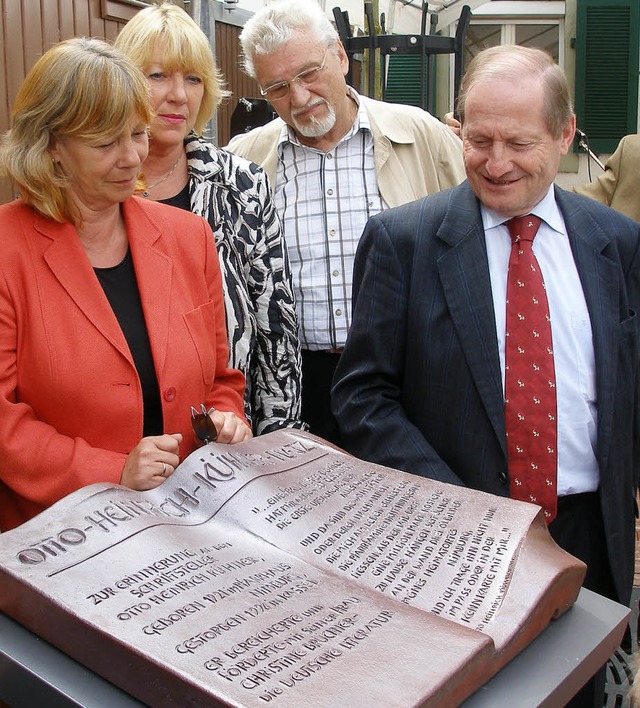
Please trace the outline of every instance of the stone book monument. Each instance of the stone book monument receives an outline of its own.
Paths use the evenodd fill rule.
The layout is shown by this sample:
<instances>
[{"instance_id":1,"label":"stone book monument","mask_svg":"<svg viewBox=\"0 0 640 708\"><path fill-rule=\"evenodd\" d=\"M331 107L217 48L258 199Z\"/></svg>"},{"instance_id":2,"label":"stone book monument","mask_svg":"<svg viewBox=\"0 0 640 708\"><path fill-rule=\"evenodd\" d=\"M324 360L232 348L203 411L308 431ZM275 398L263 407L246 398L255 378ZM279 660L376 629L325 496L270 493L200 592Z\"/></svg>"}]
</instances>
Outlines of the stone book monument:
<instances>
[{"instance_id":1,"label":"stone book monument","mask_svg":"<svg viewBox=\"0 0 640 708\"><path fill-rule=\"evenodd\" d=\"M97 484L75 492L23 526L0 536L0 610L146 704L168 706L372 706L455 706L469 696L575 602L584 574L584 565L558 548L549 536L538 507L416 477L356 459L301 431L280 431L233 446L210 444L193 453L160 488L137 493L117 485Z\"/></svg>"}]
</instances>

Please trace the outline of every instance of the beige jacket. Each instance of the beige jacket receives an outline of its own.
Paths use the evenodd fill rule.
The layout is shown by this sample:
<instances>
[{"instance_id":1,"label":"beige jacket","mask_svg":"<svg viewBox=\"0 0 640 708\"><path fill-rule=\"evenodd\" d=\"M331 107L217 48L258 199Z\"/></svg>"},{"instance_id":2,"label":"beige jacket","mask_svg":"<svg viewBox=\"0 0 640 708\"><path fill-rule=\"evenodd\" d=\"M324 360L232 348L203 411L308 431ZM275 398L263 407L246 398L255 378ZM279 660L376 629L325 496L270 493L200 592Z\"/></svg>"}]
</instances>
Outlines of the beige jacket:
<instances>
[{"instance_id":1,"label":"beige jacket","mask_svg":"<svg viewBox=\"0 0 640 708\"><path fill-rule=\"evenodd\" d=\"M640 134L634 134L623 137L614 153L605 164L606 169L595 182L573 188L574 192L590 197L617 210L635 220L640 222Z\"/></svg>"},{"instance_id":2,"label":"beige jacket","mask_svg":"<svg viewBox=\"0 0 640 708\"><path fill-rule=\"evenodd\" d=\"M379 189L384 200L391 207L397 206L456 185L466 179L462 157L462 142L451 130L430 114L416 107L377 101L363 96L358 96L368 114L374 142L374 158ZM277 148L284 121L278 118L263 126L233 138L227 149L264 167L274 187L278 156Z\"/></svg>"}]
</instances>

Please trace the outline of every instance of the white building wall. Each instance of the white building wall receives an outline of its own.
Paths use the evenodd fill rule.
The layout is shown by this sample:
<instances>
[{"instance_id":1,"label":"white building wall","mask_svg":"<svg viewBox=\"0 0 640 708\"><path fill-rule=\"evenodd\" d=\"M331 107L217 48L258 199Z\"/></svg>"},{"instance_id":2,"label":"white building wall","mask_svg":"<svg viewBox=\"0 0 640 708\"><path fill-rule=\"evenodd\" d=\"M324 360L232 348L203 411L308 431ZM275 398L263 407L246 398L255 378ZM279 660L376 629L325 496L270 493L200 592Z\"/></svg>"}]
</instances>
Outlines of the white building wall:
<instances>
[{"instance_id":1,"label":"white building wall","mask_svg":"<svg viewBox=\"0 0 640 708\"><path fill-rule=\"evenodd\" d=\"M347 11L349 15L350 23L355 26L360 28L364 27L364 0L317 0L329 19L333 20L333 8L338 7L343 11ZM239 0L231 5L230 13L236 9L254 12L258 10L268 3L268 0ZM389 14L389 7L396 4L396 0L379 0L379 11ZM213 0L224 5L224 0ZM316 0L307 0L309 3ZM408 30L410 32L417 30Z\"/></svg>"},{"instance_id":2,"label":"white building wall","mask_svg":"<svg viewBox=\"0 0 640 708\"><path fill-rule=\"evenodd\" d=\"M421 23L421 1L414 4L407 4L406 0L378 0L378 12L386 14L386 31L401 34L410 34L419 32ZM356 28L365 29L364 0L306 0L310 2L316 1L333 21L333 8L338 7L349 14L350 23ZM429 8L439 13L442 18L437 29L441 29L443 24L455 21L460 13L463 4L467 4L474 10L488 0L459 0L455 2L439 0L432 0L429 4ZM269 0L238 0L225 3L225 0L212 0L231 8L231 12L236 9L254 12L267 4Z\"/></svg>"}]
</instances>

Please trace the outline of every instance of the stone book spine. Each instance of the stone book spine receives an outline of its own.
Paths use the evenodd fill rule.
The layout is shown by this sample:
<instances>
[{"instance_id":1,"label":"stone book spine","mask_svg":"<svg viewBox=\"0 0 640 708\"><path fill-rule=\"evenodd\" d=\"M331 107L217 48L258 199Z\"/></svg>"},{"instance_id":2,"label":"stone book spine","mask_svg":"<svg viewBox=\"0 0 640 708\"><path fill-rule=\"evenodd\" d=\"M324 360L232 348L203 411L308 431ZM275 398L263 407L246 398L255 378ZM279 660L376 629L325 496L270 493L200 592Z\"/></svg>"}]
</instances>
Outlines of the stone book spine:
<instances>
[{"instance_id":1,"label":"stone book spine","mask_svg":"<svg viewBox=\"0 0 640 708\"><path fill-rule=\"evenodd\" d=\"M98 484L76 491L21 527L0 536L0 610L81 663L147 704L169 706L370 706L455 706L467 698L575 602L584 576L584 564L562 551L550 538L538 507L418 477L355 459L307 433L295 430L272 433L234 446L209 444L190 455L163 485L149 492L134 492L118 485Z\"/></svg>"}]
</instances>

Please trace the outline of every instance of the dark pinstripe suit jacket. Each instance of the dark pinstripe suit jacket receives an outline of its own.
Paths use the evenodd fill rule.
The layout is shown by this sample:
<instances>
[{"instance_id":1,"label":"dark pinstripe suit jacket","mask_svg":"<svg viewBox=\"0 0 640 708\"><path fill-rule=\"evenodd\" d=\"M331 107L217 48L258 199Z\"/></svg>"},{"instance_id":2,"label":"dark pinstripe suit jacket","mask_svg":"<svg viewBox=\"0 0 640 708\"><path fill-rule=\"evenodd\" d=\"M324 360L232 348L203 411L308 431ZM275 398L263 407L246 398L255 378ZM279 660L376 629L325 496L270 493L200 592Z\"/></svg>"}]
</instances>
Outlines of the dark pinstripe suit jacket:
<instances>
[{"instance_id":1,"label":"dark pinstripe suit jacket","mask_svg":"<svg viewBox=\"0 0 640 708\"><path fill-rule=\"evenodd\" d=\"M332 400L347 450L360 457L405 471L506 496L508 484L502 385L486 248L478 201L466 182L455 188L372 217L359 244L354 276L354 317L347 344L336 374ZM628 601L633 575L634 513L640 451L639 337L640 281L640 225L589 199L556 188L556 198L564 218L591 319L596 366L598 418L598 457L605 528L620 601Z\"/></svg>"}]
</instances>

